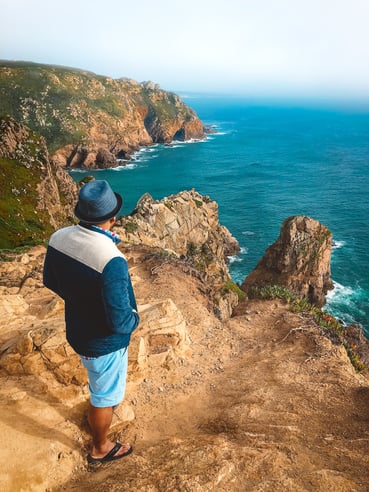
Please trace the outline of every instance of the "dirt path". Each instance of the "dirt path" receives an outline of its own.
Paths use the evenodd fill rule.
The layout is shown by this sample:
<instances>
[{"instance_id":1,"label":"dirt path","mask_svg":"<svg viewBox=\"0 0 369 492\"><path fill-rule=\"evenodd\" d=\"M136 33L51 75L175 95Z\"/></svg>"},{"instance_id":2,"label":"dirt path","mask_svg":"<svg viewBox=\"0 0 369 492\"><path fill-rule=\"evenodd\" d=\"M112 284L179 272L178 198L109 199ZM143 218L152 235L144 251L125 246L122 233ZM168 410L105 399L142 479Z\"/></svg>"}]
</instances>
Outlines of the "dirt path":
<instances>
[{"instance_id":1,"label":"dirt path","mask_svg":"<svg viewBox=\"0 0 369 492\"><path fill-rule=\"evenodd\" d=\"M194 378L179 390L151 387L148 382L147 392L153 396L137 412L137 419L127 432L135 441L135 454L124 462L107 465L69 482L58 490L85 490L190 491L258 491L262 490L285 491L362 491L369 490L369 390L366 381L351 370L344 352L319 335L315 329L286 311L284 307L270 303L249 305L249 315L231 319L224 330L231 339L234 350L227 359L214 361L209 353L203 352L200 359L194 359Z\"/></svg>"}]
</instances>

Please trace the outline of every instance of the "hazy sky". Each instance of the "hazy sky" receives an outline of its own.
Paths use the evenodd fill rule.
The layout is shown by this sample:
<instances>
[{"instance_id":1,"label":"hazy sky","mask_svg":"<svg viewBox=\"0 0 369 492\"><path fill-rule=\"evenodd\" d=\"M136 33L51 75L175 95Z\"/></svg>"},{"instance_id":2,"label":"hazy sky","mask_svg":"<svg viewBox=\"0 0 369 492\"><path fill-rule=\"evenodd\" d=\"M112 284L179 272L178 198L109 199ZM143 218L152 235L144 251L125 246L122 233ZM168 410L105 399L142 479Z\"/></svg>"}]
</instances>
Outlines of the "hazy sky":
<instances>
[{"instance_id":1,"label":"hazy sky","mask_svg":"<svg viewBox=\"0 0 369 492\"><path fill-rule=\"evenodd\" d=\"M140 81L153 80L167 90L245 93L251 95L364 96L369 99L369 0L103 0L1 0L0 58L32 61L76 67L117 78L124 76Z\"/></svg>"}]
</instances>

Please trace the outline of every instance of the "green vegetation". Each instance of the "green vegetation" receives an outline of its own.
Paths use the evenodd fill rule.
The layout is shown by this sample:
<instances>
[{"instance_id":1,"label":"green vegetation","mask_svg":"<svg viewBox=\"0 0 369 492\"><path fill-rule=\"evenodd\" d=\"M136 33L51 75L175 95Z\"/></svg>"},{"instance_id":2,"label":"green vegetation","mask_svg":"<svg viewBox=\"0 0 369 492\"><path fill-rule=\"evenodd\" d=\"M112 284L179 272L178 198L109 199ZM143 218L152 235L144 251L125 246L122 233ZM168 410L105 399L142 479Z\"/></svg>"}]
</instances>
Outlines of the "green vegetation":
<instances>
[{"instance_id":1,"label":"green vegetation","mask_svg":"<svg viewBox=\"0 0 369 492\"><path fill-rule=\"evenodd\" d=\"M130 221L129 221L124 224L124 227L127 232L128 233L133 234L137 231L138 227L138 224L134 222Z\"/></svg>"},{"instance_id":2,"label":"green vegetation","mask_svg":"<svg viewBox=\"0 0 369 492\"><path fill-rule=\"evenodd\" d=\"M352 349L348 344L344 343L344 346L346 350L350 360L353 366L357 372L360 372L366 369L367 369L367 367L360 359L360 358L359 354Z\"/></svg>"},{"instance_id":3,"label":"green vegetation","mask_svg":"<svg viewBox=\"0 0 369 492\"><path fill-rule=\"evenodd\" d=\"M185 121L189 121L194 115L194 111L185 104L173 93L157 90L147 89L143 89L141 96L141 101L149 108L148 119L148 124L150 124L154 118L160 122L165 122L177 119L180 114L183 117Z\"/></svg>"},{"instance_id":4,"label":"green vegetation","mask_svg":"<svg viewBox=\"0 0 369 492\"><path fill-rule=\"evenodd\" d=\"M50 223L50 218L46 211L37 210L38 197L37 190L37 185L40 181L39 177L39 173L35 167L28 168L21 162L10 159L0 158L0 188L2 192L0 203L0 249L8 249L21 246L38 244L44 240L51 234L52 230Z\"/></svg>"},{"instance_id":5,"label":"green vegetation","mask_svg":"<svg viewBox=\"0 0 369 492\"><path fill-rule=\"evenodd\" d=\"M302 298L297 296L284 287L277 285L268 285L270 286L258 287L254 287L252 290L252 297L263 299L280 299L288 303L291 311L312 318L318 326L328 330L328 333L332 333L340 338L354 367L357 371L361 371L366 368L366 365L360 361L360 357L355 350L342 340L343 330L343 324L333 316L327 313L320 308L309 303L306 298Z\"/></svg>"},{"instance_id":6,"label":"green vegetation","mask_svg":"<svg viewBox=\"0 0 369 492\"><path fill-rule=\"evenodd\" d=\"M239 301L241 301L245 299L246 295L235 282L232 281L232 279L229 279L224 285L222 288L222 293L225 294L229 292L234 292L238 297Z\"/></svg>"},{"instance_id":7,"label":"green vegetation","mask_svg":"<svg viewBox=\"0 0 369 492\"><path fill-rule=\"evenodd\" d=\"M49 215L45 209L38 208L39 201L38 186L46 174L46 167L48 163L47 151L43 139L37 133L29 131L20 144L16 152L17 158L0 157L0 187L1 191L0 204L0 249L7 249L38 244L47 238L52 231ZM5 118L1 123L1 128L6 127L9 121Z\"/></svg>"},{"instance_id":8,"label":"green vegetation","mask_svg":"<svg viewBox=\"0 0 369 492\"><path fill-rule=\"evenodd\" d=\"M269 285L261 287L252 287L250 291L249 298L270 299L279 299L283 300L287 302L291 302L292 300L296 299L296 296L290 292L287 288L279 285Z\"/></svg>"},{"instance_id":9,"label":"green vegetation","mask_svg":"<svg viewBox=\"0 0 369 492\"><path fill-rule=\"evenodd\" d=\"M195 243L191 241L190 240L187 244L187 256L189 257L193 257L198 253L198 249Z\"/></svg>"},{"instance_id":10,"label":"green vegetation","mask_svg":"<svg viewBox=\"0 0 369 492\"><path fill-rule=\"evenodd\" d=\"M190 241L187 244L187 249L186 256L194 268L200 272L205 272L210 264L214 260L214 256L211 249L207 243L203 243L201 246L197 246L194 242Z\"/></svg>"},{"instance_id":11,"label":"green vegetation","mask_svg":"<svg viewBox=\"0 0 369 492\"><path fill-rule=\"evenodd\" d=\"M25 253L29 250L29 246L21 246L23 247L19 247L12 249L0 249L0 261L5 262L9 262L13 261L16 256L16 255L20 254Z\"/></svg>"}]
</instances>

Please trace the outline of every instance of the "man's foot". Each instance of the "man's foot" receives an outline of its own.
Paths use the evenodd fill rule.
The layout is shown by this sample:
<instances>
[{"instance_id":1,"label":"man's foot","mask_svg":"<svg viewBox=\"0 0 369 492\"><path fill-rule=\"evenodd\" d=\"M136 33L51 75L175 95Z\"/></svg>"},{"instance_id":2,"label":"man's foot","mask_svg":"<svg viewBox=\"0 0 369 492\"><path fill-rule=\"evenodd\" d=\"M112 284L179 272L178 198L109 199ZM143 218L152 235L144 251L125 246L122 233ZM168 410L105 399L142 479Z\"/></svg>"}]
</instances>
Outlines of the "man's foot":
<instances>
[{"instance_id":1,"label":"man's foot","mask_svg":"<svg viewBox=\"0 0 369 492\"><path fill-rule=\"evenodd\" d=\"M117 460L132 453L133 449L129 444L123 444L116 442L109 452L104 455L100 456L92 456L90 453L87 457L87 461L91 464L102 463Z\"/></svg>"}]
</instances>

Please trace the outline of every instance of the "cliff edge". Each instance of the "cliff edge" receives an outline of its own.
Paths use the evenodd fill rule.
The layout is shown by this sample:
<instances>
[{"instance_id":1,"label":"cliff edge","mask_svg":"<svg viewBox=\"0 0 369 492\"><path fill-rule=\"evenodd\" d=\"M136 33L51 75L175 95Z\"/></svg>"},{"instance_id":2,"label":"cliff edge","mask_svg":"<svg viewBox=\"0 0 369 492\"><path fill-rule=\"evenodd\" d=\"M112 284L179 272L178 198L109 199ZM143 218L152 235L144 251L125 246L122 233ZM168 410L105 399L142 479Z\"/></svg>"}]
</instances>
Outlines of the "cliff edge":
<instances>
[{"instance_id":1,"label":"cliff edge","mask_svg":"<svg viewBox=\"0 0 369 492\"><path fill-rule=\"evenodd\" d=\"M0 473L0 487L11 492L21 490L118 491L124 488L145 492L166 490L219 491L324 491L328 490L365 491L369 482L368 377L366 372L356 373L341 340L326 335L326 330L310 316L295 312L282 300L244 299L230 317L225 308L220 318L217 311L220 297L227 303L226 289L196 270L195 264L180 254L181 242L171 245L178 253L132 240L132 226L128 225L130 240L120 246L127 259L138 302L141 322L132 339L129 356L129 372L126 399L115 411L112 438L132 442L135 452L124 461L89 469L85 463L90 438L86 417L88 394L85 371L65 341L63 303L41 283L41 273L45 247L38 246L22 254L13 254L0 265L0 322L0 432L7 445L0 448L0 460L8 465ZM200 197L194 192L185 192L169 200L175 203L172 212L181 204L198 212L189 228L200 238L206 212L192 203ZM163 241L165 227L160 231L159 225L168 222L146 217L152 228L145 229L140 211L136 223L149 242ZM162 210L165 218L167 206L145 197L142 210Z\"/></svg>"},{"instance_id":2,"label":"cliff edge","mask_svg":"<svg viewBox=\"0 0 369 492\"><path fill-rule=\"evenodd\" d=\"M1 487L11 492L26 489L31 491L58 490L119 490L123 487L139 491L182 490L200 491L285 490L325 491L332 489L347 491L365 491L369 482L368 381L367 376L355 372L342 345L333 343L312 320L291 312L282 301L245 300L242 313L221 322L214 313L203 281L186 269L186 265L151 254L148 247L124 245L123 250L128 259L138 301L142 324L132 340L126 401L115 411L113 437L132 442L136 451L124 462L89 470L85 458L90 438L86 420L88 395L85 373L65 342L62 302L41 285L39 273L44 251L42 247L32 249L1 268L13 269L13 286L1 287L1 348L0 431L7 445L0 449L1 462L7 463L0 476ZM26 269L33 273L24 278Z\"/></svg>"},{"instance_id":3,"label":"cliff edge","mask_svg":"<svg viewBox=\"0 0 369 492\"><path fill-rule=\"evenodd\" d=\"M0 64L0 116L10 116L44 137L53 160L62 166L71 167L104 168L122 165L127 158L141 146L170 142L174 139L183 140L204 138L204 127L194 110L187 106L178 95L161 89L158 85L151 82L140 83L126 78L114 79L81 70L64 67L26 62L12 62L2 60Z\"/></svg>"}]
</instances>

